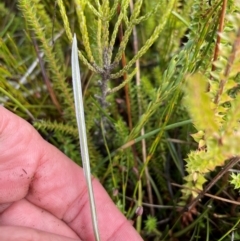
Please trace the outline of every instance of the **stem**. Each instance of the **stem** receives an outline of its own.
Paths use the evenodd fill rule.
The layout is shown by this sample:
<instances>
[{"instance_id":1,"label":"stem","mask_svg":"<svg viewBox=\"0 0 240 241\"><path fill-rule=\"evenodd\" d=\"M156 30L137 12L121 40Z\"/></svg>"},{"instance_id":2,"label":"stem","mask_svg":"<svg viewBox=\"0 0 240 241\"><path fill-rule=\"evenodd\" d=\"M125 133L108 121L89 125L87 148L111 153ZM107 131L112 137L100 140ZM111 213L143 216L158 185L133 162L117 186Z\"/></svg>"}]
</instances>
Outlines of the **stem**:
<instances>
[{"instance_id":1,"label":"stem","mask_svg":"<svg viewBox=\"0 0 240 241\"><path fill-rule=\"evenodd\" d=\"M131 110L131 106L129 94L129 86L127 83L124 87L125 91L125 96L127 109L128 117L128 121L129 129L132 130L133 124L132 126ZM122 22L119 27L119 39L121 43L123 39L123 29ZM123 52L121 61L122 63L122 64L123 69L126 65L126 57L124 52ZM126 72L123 74L124 82L127 78L127 74ZM119 3L118 8L118 13L120 13L120 9L121 7Z\"/></svg>"},{"instance_id":2,"label":"stem","mask_svg":"<svg viewBox=\"0 0 240 241\"><path fill-rule=\"evenodd\" d=\"M185 212L186 212L190 210L198 203L199 199L201 199L212 187L224 174L238 162L240 161L240 157L238 156L230 159L229 163L219 172L205 188L202 192L200 192L196 198L182 210Z\"/></svg>"},{"instance_id":3,"label":"stem","mask_svg":"<svg viewBox=\"0 0 240 241\"><path fill-rule=\"evenodd\" d=\"M219 46L221 39L221 34L223 31L224 23L226 12L226 10L227 0L223 0L223 2L221 12L219 25L217 39L214 52L214 55L212 67L212 71L213 71L217 68L216 67L214 64L214 63L217 59L219 54Z\"/></svg>"},{"instance_id":4,"label":"stem","mask_svg":"<svg viewBox=\"0 0 240 241\"><path fill-rule=\"evenodd\" d=\"M142 108L140 94L139 88L141 83L140 66L140 62L138 58L135 65L137 70L136 75L136 84L138 87L137 95L138 101L139 118L139 120L142 114ZM147 191L148 195L149 203L153 205L153 201L152 190L150 182L148 166L146 166L145 171L146 183L147 187ZM135 56L137 54L139 49L138 44L138 39L136 27L135 25L133 28L133 47ZM146 143L145 139L142 139L141 143L142 145L142 158L144 163L145 163L147 158ZM133 0L131 0L130 3L131 12L133 12L133 6L134 8ZM150 207L150 209L151 215L154 216L154 209L152 205ZM141 135L142 137L145 133L145 131L144 127L142 127L141 131Z\"/></svg>"},{"instance_id":5,"label":"stem","mask_svg":"<svg viewBox=\"0 0 240 241\"><path fill-rule=\"evenodd\" d=\"M38 57L39 63L41 69L42 75L48 91L51 99L54 104L56 107L59 113L62 114L62 112L61 107L58 101L54 91L52 87L49 79L46 72L42 58L38 47L37 42L35 38L35 36L33 36L32 39L34 48L36 52ZM53 39L52 41L54 41Z\"/></svg>"},{"instance_id":6,"label":"stem","mask_svg":"<svg viewBox=\"0 0 240 241\"><path fill-rule=\"evenodd\" d=\"M226 83L231 70L231 68L235 59L237 50L238 50L240 43L240 28L238 28L237 36L236 37L235 41L233 45L232 51L229 57L228 61L224 74L224 78L220 81L219 85L219 89L214 101L215 104L218 104L221 96L223 92L224 87Z\"/></svg>"}]
</instances>

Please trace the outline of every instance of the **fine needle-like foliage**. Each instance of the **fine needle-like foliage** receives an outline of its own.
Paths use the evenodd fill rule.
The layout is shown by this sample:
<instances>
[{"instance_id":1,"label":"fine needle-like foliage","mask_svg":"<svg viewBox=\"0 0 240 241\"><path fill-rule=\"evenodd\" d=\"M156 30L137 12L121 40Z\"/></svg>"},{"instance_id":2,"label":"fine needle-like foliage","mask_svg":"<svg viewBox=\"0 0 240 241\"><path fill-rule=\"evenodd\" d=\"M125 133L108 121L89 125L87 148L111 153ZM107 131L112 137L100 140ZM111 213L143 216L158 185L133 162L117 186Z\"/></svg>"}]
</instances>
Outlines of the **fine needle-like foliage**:
<instances>
[{"instance_id":1,"label":"fine needle-like foliage","mask_svg":"<svg viewBox=\"0 0 240 241\"><path fill-rule=\"evenodd\" d=\"M89 157L92 174L97 177L106 189L118 208L127 218L132 220L138 232L147 240L230 240L230 232L237 240L240 236L239 231L232 229L238 225L239 212L236 207L238 195L239 180L238 173L240 108L239 85L239 41L240 37L239 0L225 0L113 0L71 0L67 1L33 0L25 0L11 1L3 0L0 4L0 97L1 104L34 125L45 139L57 147L81 166L83 160L79 156L79 141L73 96L73 79L70 62L73 33L76 33L79 61L81 68L81 79Z\"/></svg>"}]
</instances>

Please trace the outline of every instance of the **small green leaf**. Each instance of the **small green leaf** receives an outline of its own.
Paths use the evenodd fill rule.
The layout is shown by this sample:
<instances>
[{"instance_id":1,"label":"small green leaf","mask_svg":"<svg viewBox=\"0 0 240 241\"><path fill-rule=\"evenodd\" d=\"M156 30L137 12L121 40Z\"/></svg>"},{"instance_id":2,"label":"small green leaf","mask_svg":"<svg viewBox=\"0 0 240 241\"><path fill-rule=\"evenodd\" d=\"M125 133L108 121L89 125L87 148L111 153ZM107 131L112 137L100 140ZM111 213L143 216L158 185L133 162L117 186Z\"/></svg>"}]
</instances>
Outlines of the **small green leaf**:
<instances>
[{"instance_id":1,"label":"small green leaf","mask_svg":"<svg viewBox=\"0 0 240 241\"><path fill-rule=\"evenodd\" d=\"M240 187L240 174L238 173L239 174L232 173L231 176L232 180L229 182L234 185L234 189L239 189Z\"/></svg>"}]
</instances>

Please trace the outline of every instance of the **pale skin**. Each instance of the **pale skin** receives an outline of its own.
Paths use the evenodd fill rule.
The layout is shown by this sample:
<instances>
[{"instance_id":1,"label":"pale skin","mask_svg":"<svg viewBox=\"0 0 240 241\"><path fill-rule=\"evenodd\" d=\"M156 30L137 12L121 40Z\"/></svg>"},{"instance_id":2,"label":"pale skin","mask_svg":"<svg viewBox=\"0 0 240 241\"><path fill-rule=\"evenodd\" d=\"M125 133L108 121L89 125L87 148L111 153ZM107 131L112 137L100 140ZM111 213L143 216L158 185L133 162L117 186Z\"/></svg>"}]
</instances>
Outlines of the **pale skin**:
<instances>
[{"instance_id":1,"label":"pale skin","mask_svg":"<svg viewBox=\"0 0 240 241\"><path fill-rule=\"evenodd\" d=\"M22 119L4 108L0 106L0 241L68 241L81 240L91 241L95 240L93 232L87 191L84 177L83 170L56 148L44 140L32 126ZM93 179L93 186L95 197L101 241L141 241L142 239L132 226L130 222L120 213L106 192L97 179Z\"/></svg>"}]
</instances>

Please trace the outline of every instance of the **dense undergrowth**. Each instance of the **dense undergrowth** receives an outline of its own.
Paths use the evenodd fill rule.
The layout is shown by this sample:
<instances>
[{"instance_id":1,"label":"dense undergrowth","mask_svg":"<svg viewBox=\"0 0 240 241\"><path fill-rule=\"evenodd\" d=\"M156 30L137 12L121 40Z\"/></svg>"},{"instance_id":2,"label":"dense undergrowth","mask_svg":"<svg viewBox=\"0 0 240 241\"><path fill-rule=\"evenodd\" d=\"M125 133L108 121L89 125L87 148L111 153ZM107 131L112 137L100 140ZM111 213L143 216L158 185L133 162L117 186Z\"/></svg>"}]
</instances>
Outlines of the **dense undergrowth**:
<instances>
[{"instance_id":1,"label":"dense undergrowth","mask_svg":"<svg viewBox=\"0 0 240 241\"><path fill-rule=\"evenodd\" d=\"M134 1L122 0L109 1L71 0L67 1L31 0L6 1L1 0L0 5L1 24L0 29L0 101L4 106L30 122L36 127L45 139L56 146L81 166L72 91L70 58L72 37L75 32L78 40L89 150L92 172L99 179L121 211L130 219L134 220L134 225L145 240L240 240L239 226L238 191L233 188L240 187L237 173L231 176L230 170L235 164L234 171L239 168L238 159L240 155L239 134L240 105L239 90L240 2L231 0L169 0ZM143 215L139 211L139 207L143 207Z\"/></svg>"}]
</instances>

